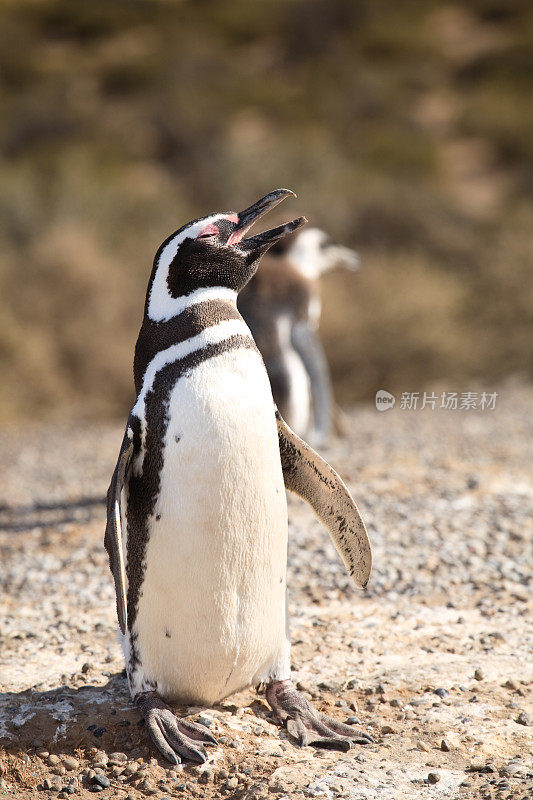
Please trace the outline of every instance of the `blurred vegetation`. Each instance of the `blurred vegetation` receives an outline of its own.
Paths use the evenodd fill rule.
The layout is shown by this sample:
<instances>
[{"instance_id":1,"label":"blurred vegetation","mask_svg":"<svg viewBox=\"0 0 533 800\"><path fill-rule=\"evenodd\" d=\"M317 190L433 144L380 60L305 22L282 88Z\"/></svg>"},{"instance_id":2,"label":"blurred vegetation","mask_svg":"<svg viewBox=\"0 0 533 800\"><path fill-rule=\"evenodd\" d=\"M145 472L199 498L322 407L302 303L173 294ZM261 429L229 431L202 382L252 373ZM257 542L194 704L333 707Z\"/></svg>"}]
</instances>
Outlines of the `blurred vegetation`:
<instances>
[{"instance_id":1,"label":"blurred vegetation","mask_svg":"<svg viewBox=\"0 0 533 800\"><path fill-rule=\"evenodd\" d=\"M300 196L284 205L287 215L304 214L339 240L358 249L364 262L359 274L333 274L324 280L323 333L341 402L370 398L377 388L404 391L445 384L451 389L471 388L478 381L491 387L510 374L531 377L531 322L533 302L533 5L527 0L473 0L469 3L403 0L296 0L255 2L132 0L12 0L0 9L0 99L3 123L0 138L0 288L5 306L0 319L1 421L79 413L85 416L122 415L133 400L131 361L153 255L161 240L187 220L217 210L238 210L273 188L288 185Z\"/></svg>"}]
</instances>

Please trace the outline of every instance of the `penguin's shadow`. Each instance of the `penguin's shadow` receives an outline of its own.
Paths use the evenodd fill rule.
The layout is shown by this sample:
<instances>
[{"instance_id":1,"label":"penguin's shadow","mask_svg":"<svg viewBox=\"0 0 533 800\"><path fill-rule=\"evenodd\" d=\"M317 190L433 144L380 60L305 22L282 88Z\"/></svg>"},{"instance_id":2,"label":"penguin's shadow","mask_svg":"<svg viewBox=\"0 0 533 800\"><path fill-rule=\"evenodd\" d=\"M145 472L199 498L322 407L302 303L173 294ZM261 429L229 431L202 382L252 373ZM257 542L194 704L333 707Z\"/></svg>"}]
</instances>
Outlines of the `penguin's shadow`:
<instances>
[{"instance_id":1,"label":"penguin's shadow","mask_svg":"<svg viewBox=\"0 0 533 800\"><path fill-rule=\"evenodd\" d=\"M137 711L131 702L126 679L123 672L110 675L106 684L97 686L88 684L74 688L66 685L46 691L30 689L19 692L0 692L0 745L13 754L22 750L29 753L41 750L76 755L76 750L93 747L110 752L124 750L134 757L144 756L149 745Z\"/></svg>"},{"instance_id":2,"label":"penguin's shadow","mask_svg":"<svg viewBox=\"0 0 533 800\"><path fill-rule=\"evenodd\" d=\"M26 752L31 754L42 750L67 755L80 756L79 751L95 747L107 753L123 751L132 759L156 757L162 766L169 766L153 746L138 711L131 700L124 671L109 676L106 685L85 684L76 688L66 685L45 691L30 689L18 692L0 692L0 746L12 753ZM255 716L273 722L273 714L260 696L245 702ZM206 714L211 710L221 712L235 711L243 706L230 702L204 709ZM284 729L278 729L275 735L286 738ZM178 715L185 712L186 708L177 706L175 710Z\"/></svg>"},{"instance_id":3,"label":"penguin's shadow","mask_svg":"<svg viewBox=\"0 0 533 800\"><path fill-rule=\"evenodd\" d=\"M44 528L55 528L59 525L70 523L85 524L96 518L103 518L105 507L105 498L98 496L91 497L87 496L71 501L45 502L28 505L12 506L0 503L0 531L23 531L37 527Z\"/></svg>"}]
</instances>

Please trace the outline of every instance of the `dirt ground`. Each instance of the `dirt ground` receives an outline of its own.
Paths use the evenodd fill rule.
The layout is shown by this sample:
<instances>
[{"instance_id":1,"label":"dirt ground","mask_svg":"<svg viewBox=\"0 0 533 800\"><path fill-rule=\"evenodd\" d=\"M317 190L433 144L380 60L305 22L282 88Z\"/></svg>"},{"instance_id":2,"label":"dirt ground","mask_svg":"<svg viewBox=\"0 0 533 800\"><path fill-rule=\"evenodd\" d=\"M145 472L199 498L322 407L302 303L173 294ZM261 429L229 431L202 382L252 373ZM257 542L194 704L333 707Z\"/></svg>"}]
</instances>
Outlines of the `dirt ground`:
<instances>
[{"instance_id":1,"label":"dirt ground","mask_svg":"<svg viewBox=\"0 0 533 800\"><path fill-rule=\"evenodd\" d=\"M121 440L121 425L38 427L1 434L0 531L2 595L0 599L0 798L68 797L165 798L349 798L355 800L417 798L527 798L533 790L531 706L532 646L530 604L532 487L525 477L531 458L533 390L502 388L495 411L391 410L381 414L369 406L352 410L345 418L346 436L333 442L324 454L348 482L367 522L374 552L374 573L365 593L353 588L323 528L299 500L290 500L289 596L294 678L319 708L344 721L355 716L376 741L343 753L298 748L276 723L262 695L250 689L212 709L182 709L209 724L219 743L204 766L182 765L172 768L156 755L129 699L117 637L113 589L103 545L103 499Z\"/></svg>"}]
</instances>

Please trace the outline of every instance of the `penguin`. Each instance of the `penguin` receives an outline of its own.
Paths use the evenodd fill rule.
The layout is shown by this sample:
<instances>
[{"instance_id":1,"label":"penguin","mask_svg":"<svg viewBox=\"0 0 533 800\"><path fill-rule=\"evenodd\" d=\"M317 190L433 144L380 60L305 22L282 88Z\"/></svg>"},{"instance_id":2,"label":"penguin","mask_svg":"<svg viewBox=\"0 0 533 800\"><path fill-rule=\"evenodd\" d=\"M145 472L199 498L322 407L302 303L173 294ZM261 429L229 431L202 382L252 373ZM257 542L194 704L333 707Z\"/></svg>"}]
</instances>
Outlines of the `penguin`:
<instances>
[{"instance_id":1,"label":"penguin","mask_svg":"<svg viewBox=\"0 0 533 800\"><path fill-rule=\"evenodd\" d=\"M321 310L320 276L338 267L354 271L359 268L360 261L356 252L335 242L328 234L317 228L307 228L295 232L274 244L255 275L239 295L238 306L263 356L270 380L275 401L281 414L293 430L317 447L326 444L331 432L333 411L333 390L328 363L318 332Z\"/></svg>"},{"instance_id":2,"label":"penguin","mask_svg":"<svg viewBox=\"0 0 533 800\"><path fill-rule=\"evenodd\" d=\"M157 250L147 289L143 320L134 354L135 403L129 415L119 455L107 495L107 522L104 541L115 585L117 612L130 692L156 747L168 761L206 761L206 746L217 742L205 726L174 714L172 704L212 705L245 687L265 685L267 702L296 741L347 750L353 742L371 742L370 735L317 712L291 683L286 604L287 533L286 488L306 499L327 528L356 585L364 587L369 579L372 557L367 532L353 499L335 471L287 426L274 404L263 360L236 304L237 295L256 270L261 256L274 244L306 223L303 217L253 236L245 236L253 223L293 192L279 188L239 213L218 213L190 222L168 237Z\"/></svg>"}]
</instances>

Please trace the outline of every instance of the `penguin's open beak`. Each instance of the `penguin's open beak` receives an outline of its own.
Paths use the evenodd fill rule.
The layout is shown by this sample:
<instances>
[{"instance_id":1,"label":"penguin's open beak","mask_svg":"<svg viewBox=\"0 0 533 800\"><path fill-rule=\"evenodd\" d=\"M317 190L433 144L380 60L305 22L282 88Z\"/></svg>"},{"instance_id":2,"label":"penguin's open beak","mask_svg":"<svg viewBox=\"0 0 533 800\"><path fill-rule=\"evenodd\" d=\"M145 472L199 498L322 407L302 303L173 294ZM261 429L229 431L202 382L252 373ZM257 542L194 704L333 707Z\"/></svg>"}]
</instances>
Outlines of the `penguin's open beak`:
<instances>
[{"instance_id":1,"label":"penguin's open beak","mask_svg":"<svg viewBox=\"0 0 533 800\"><path fill-rule=\"evenodd\" d=\"M263 253L273 244L284 236L292 232L307 222L306 217L300 217L292 221L252 237L244 238L245 234L256 221L275 207L288 196L297 197L290 189L278 189L266 195L251 206L238 214L238 221L227 242L227 246L238 246L241 251Z\"/></svg>"}]
</instances>

